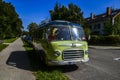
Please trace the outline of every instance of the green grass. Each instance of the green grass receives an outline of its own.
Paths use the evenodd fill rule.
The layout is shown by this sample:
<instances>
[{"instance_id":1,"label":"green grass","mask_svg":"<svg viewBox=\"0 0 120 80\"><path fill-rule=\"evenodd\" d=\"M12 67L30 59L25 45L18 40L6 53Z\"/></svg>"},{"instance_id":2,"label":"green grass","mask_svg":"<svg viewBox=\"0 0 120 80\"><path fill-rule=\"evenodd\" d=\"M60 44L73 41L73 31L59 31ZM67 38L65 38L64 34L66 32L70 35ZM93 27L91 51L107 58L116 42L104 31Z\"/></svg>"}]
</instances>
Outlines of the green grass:
<instances>
[{"instance_id":1,"label":"green grass","mask_svg":"<svg viewBox=\"0 0 120 80\"><path fill-rule=\"evenodd\" d=\"M50 71L38 71L35 73L36 77L36 80L68 80L68 78L64 75L63 74L61 71L57 70L53 70L53 71L48 72Z\"/></svg>"},{"instance_id":2,"label":"green grass","mask_svg":"<svg viewBox=\"0 0 120 80\"><path fill-rule=\"evenodd\" d=\"M1 51L8 46L5 44L0 44L0 51Z\"/></svg>"},{"instance_id":3,"label":"green grass","mask_svg":"<svg viewBox=\"0 0 120 80\"><path fill-rule=\"evenodd\" d=\"M6 43L10 43L14 42L17 38L11 38L9 39L4 39L3 42Z\"/></svg>"},{"instance_id":4,"label":"green grass","mask_svg":"<svg viewBox=\"0 0 120 80\"><path fill-rule=\"evenodd\" d=\"M29 46L27 42L23 41L24 45L25 48L28 54L30 61L31 66L33 67L34 75L36 76L36 80L69 80L69 78L65 76L62 72L61 67L56 67L58 66L54 67L56 66L51 67L53 66L49 67L41 65L37 57L36 58L36 54L32 47Z\"/></svg>"}]
</instances>

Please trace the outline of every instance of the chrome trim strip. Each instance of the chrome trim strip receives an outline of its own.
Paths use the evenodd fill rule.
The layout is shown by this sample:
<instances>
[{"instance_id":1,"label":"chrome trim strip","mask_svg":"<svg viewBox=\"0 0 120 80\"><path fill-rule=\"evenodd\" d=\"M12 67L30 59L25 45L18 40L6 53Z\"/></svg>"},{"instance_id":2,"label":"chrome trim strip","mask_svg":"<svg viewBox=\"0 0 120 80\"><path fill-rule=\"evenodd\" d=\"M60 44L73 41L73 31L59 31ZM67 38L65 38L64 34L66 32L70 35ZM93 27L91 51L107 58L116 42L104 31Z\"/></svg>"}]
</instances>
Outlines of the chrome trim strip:
<instances>
[{"instance_id":1,"label":"chrome trim strip","mask_svg":"<svg viewBox=\"0 0 120 80\"><path fill-rule=\"evenodd\" d=\"M77 44L71 43L73 44L63 44L58 46L64 46L75 47L83 46L83 44Z\"/></svg>"}]
</instances>

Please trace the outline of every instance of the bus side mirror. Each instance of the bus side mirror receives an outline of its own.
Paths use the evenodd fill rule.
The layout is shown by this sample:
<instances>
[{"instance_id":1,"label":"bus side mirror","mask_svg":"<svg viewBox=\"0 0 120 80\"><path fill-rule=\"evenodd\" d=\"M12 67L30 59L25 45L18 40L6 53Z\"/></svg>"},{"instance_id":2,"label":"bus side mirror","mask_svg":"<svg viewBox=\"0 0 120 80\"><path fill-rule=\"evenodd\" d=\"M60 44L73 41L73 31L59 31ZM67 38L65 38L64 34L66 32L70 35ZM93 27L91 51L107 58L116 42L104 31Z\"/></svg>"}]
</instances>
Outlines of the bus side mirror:
<instances>
[{"instance_id":1,"label":"bus side mirror","mask_svg":"<svg viewBox=\"0 0 120 80\"><path fill-rule=\"evenodd\" d=\"M89 41L91 39L91 35L89 35L88 38Z\"/></svg>"}]
</instances>

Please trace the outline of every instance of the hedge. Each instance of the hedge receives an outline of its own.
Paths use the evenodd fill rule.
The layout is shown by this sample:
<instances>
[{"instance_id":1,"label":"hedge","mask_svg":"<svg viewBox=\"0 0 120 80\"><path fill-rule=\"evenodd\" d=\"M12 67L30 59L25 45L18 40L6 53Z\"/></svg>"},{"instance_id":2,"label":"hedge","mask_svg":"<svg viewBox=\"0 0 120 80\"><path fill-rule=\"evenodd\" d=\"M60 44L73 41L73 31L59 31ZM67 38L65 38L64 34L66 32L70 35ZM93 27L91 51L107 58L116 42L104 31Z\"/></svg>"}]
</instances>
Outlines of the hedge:
<instances>
[{"instance_id":1,"label":"hedge","mask_svg":"<svg viewBox=\"0 0 120 80\"><path fill-rule=\"evenodd\" d=\"M89 44L94 45L120 45L120 35L116 35L102 36L92 35L90 40L89 43Z\"/></svg>"}]
</instances>

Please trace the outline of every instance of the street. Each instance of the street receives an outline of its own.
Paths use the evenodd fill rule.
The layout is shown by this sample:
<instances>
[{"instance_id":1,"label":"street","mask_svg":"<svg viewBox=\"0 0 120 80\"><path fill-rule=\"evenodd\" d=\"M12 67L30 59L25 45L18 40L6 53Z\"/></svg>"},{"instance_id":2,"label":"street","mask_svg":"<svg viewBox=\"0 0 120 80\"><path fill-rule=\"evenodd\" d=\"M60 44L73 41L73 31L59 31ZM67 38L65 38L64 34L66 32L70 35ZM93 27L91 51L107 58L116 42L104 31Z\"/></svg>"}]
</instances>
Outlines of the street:
<instances>
[{"instance_id":1,"label":"street","mask_svg":"<svg viewBox=\"0 0 120 80\"><path fill-rule=\"evenodd\" d=\"M89 48L89 53L90 61L86 63L79 63L75 66L70 66L74 68L77 66L77 68L72 71L69 71L69 70L65 72L66 75L70 77L71 80L120 80L120 58L119 60L120 54L120 49L95 49Z\"/></svg>"}]
</instances>

